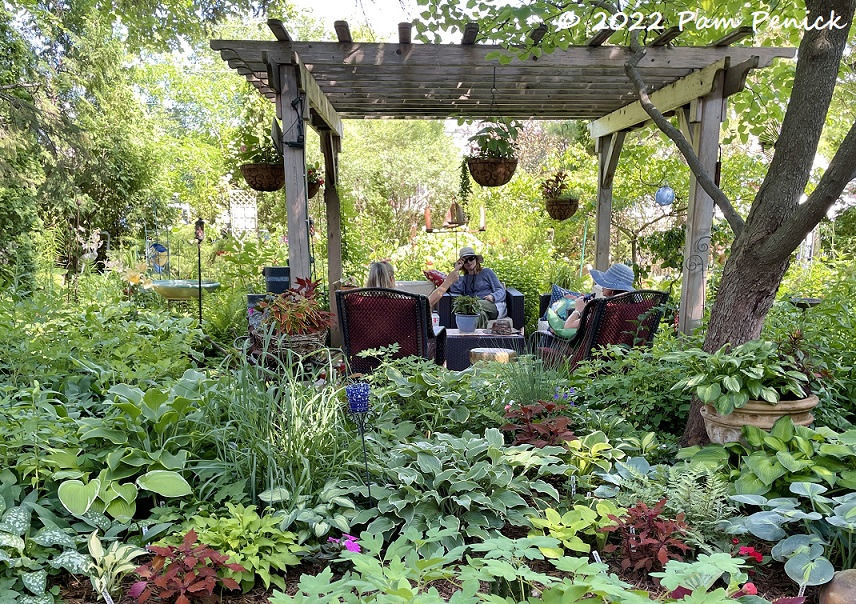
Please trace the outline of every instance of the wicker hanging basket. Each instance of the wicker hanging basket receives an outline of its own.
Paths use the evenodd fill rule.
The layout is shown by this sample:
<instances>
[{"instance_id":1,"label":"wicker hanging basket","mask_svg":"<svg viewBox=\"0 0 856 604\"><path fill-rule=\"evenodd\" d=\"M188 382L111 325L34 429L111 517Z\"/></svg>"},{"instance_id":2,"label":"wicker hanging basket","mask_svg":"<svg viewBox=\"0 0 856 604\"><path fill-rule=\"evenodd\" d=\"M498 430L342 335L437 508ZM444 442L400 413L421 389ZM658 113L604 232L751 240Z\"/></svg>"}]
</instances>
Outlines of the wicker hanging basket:
<instances>
[{"instance_id":1,"label":"wicker hanging basket","mask_svg":"<svg viewBox=\"0 0 856 604\"><path fill-rule=\"evenodd\" d=\"M274 354L281 359L287 359L288 351L304 356L316 352L325 346L328 330L324 329L318 332L292 335L278 332L272 335L266 347L264 330L253 330L253 337L257 346L270 354Z\"/></svg>"},{"instance_id":2,"label":"wicker hanging basket","mask_svg":"<svg viewBox=\"0 0 856 604\"><path fill-rule=\"evenodd\" d=\"M516 158L467 158L468 167L474 181L482 186L489 187L502 186L510 181L516 169L518 161Z\"/></svg>"},{"instance_id":3,"label":"wicker hanging basket","mask_svg":"<svg viewBox=\"0 0 856 604\"><path fill-rule=\"evenodd\" d=\"M314 198L319 191L322 183L316 182L314 183L308 183L308 198L310 199Z\"/></svg>"},{"instance_id":4,"label":"wicker hanging basket","mask_svg":"<svg viewBox=\"0 0 856 604\"><path fill-rule=\"evenodd\" d=\"M254 190L268 192L278 191L284 186L285 180L284 166L280 164L253 163L240 165L240 169L248 185Z\"/></svg>"},{"instance_id":5,"label":"wicker hanging basket","mask_svg":"<svg viewBox=\"0 0 856 604\"><path fill-rule=\"evenodd\" d=\"M571 198L555 198L545 200L546 209L550 217L560 221L569 218L575 214L579 206L579 200Z\"/></svg>"}]
</instances>

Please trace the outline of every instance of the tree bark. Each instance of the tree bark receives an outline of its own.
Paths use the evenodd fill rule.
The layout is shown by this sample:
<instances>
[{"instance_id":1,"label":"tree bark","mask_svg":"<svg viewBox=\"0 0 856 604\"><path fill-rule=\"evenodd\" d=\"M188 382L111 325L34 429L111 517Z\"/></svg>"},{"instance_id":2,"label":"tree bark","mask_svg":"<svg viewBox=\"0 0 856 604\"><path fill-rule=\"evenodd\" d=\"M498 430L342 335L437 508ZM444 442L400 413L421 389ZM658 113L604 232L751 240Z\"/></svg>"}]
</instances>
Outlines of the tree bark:
<instances>
[{"instance_id":1,"label":"tree bark","mask_svg":"<svg viewBox=\"0 0 856 604\"><path fill-rule=\"evenodd\" d=\"M809 200L802 209L799 202L808 181L836 82L839 67L856 4L853 0L806 0L809 23L833 10L846 21L846 28L838 30L807 30L801 40L793 88L771 166L753 203L742 230L733 243L732 252L725 265L722 279L711 314L703 349L712 352L727 344L736 345L759 337L764 320L772 305L794 250L836 200L852 175L852 167L856 150L856 125L851 129L832 161L838 172L830 174L822 196ZM694 400L682 440L683 445L704 444L708 441L699 411L700 403Z\"/></svg>"}]
</instances>

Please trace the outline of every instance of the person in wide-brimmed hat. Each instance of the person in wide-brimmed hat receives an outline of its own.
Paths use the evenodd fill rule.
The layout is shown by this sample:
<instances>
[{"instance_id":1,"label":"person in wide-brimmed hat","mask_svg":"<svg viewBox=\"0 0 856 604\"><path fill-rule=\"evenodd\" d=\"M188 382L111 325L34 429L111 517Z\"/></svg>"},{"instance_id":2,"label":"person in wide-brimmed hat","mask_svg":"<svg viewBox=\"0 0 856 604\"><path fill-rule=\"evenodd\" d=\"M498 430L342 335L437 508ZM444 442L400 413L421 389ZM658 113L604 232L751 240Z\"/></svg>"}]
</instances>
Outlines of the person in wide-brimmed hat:
<instances>
[{"instance_id":1,"label":"person in wide-brimmed hat","mask_svg":"<svg viewBox=\"0 0 856 604\"><path fill-rule=\"evenodd\" d=\"M482 255L476 253L472 247L466 246L460 249L458 262L462 263L461 276L449 289L452 294L473 296L477 297L482 308L483 319L479 324L483 327L490 320L500 318L506 315L505 289L494 272L490 269L482 266L484 260Z\"/></svg>"},{"instance_id":2,"label":"person in wide-brimmed hat","mask_svg":"<svg viewBox=\"0 0 856 604\"><path fill-rule=\"evenodd\" d=\"M602 296L609 297L635 290L633 286L635 275L632 268L622 263L615 263L605 271L599 271L592 268L589 272L594 283L602 288ZM578 296L575 300L575 308L568 316L564 324L565 329L578 328L584 308L591 296Z\"/></svg>"}]
</instances>

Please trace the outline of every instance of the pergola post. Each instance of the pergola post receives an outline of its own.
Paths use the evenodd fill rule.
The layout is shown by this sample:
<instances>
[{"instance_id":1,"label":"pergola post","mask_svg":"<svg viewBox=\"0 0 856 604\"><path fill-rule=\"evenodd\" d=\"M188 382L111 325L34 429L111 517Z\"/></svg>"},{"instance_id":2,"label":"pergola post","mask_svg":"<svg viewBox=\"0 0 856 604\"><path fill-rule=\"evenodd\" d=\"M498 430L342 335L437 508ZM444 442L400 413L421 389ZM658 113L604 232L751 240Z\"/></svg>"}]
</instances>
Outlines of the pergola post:
<instances>
[{"instance_id":1,"label":"pergola post","mask_svg":"<svg viewBox=\"0 0 856 604\"><path fill-rule=\"evenodd\" d=\"M305 135L309 117L309 105L299 86L298 69L295 65L279 65L281 91L277 96L278 114L282 117L283 127L283 159L285 174L285 188L290 276L293 284L298 278L311 279L311 261L310 257L305 148Z\"/></svg>"},{"instance_id":2,"label":"pergola post","mask_svg":"<svg viewBox=\"0 0 856 604\"><path fill-rule=\"evenodd\" d=\"M342 251L340 199L338 193L338 155L341 149L341 138L331 130L323 130L319 132L321 143L321 150L324 158L325 168L325 184L324 195L327 229L328 279L330 295L330 307L332 312L338 316L335 293L342 277ZM331 329L331 345L339 348L342 344L342 337L337 323Z\"/></svg>"},{"instance_id":3,"label":"pergola post","mask_svg":"<svg viewBox=\"0 0 856 604\"><path fill-rule=\"evenodd\" d=\"M681 298L679 313L679 329L681 333L691 334L701 323L704 313L707 270L709 258L714 202L702 188L692 173L690 179L682 277ZM725 76L724 70L718 74L714 88L709 94L683 107L678 113L680 126L684 135L690 142L705 171L710 175L714 175L719 155L720 128L724 113L723 83Z\"/></svg>"},{"instance_id":4,"label":"pergola post","mask_svg":"<svg viewBox=\"0 0 856 604\"><path fill-rule=\"evenodd\" d=\"M626 131L618 131L596 138L596 150L598 154L598 172L595 241L595 269L603 271L608 268L610 261L610 237L613 193L613 181L619 157L626 135Z\"/></svg>"}]
</instances>

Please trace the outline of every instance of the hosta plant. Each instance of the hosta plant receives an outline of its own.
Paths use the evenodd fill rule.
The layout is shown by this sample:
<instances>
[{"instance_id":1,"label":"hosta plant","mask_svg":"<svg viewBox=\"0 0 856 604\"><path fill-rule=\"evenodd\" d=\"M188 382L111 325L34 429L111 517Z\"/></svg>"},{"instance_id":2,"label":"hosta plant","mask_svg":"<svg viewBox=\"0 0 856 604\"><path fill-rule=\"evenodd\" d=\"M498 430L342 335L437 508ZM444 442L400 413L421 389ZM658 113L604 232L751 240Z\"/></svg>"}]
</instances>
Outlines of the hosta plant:
<instances>
[{"instance_id":1,"label":"hosta plant","mask_svg":"<svg viewBox=\"0 0 856 604\"><path fill-rule=\"evenodd\" d=\"M606 534L599 529L614 524L610 516L619 516L625 513L624 509L620 508L608 500L597 500L594 509L583 505L575 505L563 513L548 507L541 515L530 517L529 522L534 529L529 532L529 536L548 536L556 539L560 542L552 547L538 547L547 558L559 558L570 552L589 553L594 545L596 549L602 551L606 540Z\"/></svg>"},{"instance_id":2,"label":"hosta plant","mask_svg":"<svg viewBox=\"0 0 856 604\"><path fill-rule=\"evenodd\" d=\"M300 564L298 556L309 549L297 543L296 534L280 529L282 517L276 514L259 515L254 508L226 503L228 513L206 516L196 515L184 524L198 535L200 540L225 555L232 564L228 565L221 575L237 582L245 592L253 587L258 575L267 589L272 584L285 590L284 574L288 567Z\"/></svg>"},{"instance_id":3,"label":"hosta plant","mask_svg":"<svg viewBox=\"0 0 856 604\"><path fill-rule=\"evenodd\" d=\"M371 495L377 504L357 515L354 523L369 522L371 532L387 531L391 533L402 525L424 531L433 526L459 528L447 546L459 545L468 537L486 538L496 534L508 522L521 525L533 511L530 502L547 506L544 500L555 501L560 497L555 488L543 480L543 476L563 474L566 468L555 454L562 450L554 446L536 450L530 446L505 447L500 431L494 428L485 431L484 438L467 432L459 438L438 432L429 440L419 440L395 446L386 454L382 464L376 464L371 468L380 484L372 485ZM364 487L355 483L353 488L368 496Z\"/></svg>"}]
</instances>

